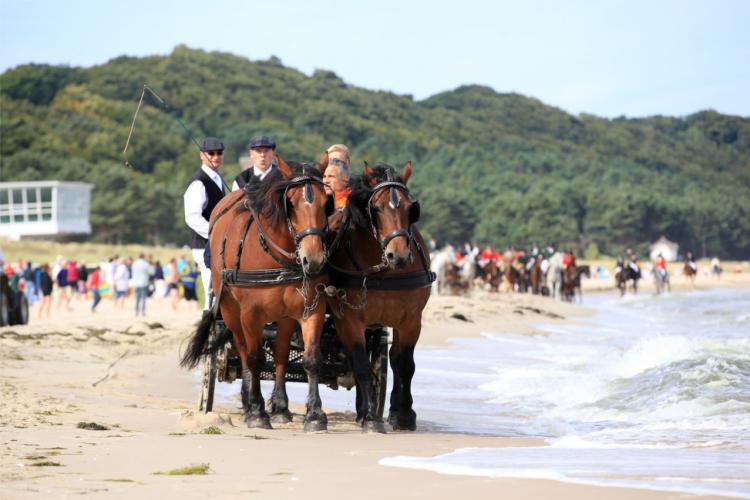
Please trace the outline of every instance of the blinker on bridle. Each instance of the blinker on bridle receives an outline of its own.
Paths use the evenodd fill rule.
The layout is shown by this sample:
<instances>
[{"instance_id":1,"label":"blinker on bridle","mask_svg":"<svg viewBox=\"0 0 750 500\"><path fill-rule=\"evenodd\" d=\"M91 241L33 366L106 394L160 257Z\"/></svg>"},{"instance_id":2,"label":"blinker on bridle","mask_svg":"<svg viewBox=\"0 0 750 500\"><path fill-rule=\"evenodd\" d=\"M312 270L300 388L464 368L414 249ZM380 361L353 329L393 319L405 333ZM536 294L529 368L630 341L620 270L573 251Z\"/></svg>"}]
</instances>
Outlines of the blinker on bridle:
<instances>
[{"instance_id":1,"label":"blinker on bridle","mask_svg":"<svg viewBox=\"0 0 750 500\"><path fill-rule=\"evenodd\" d=\"M303 195L305 202L310 204L315 200L312 184L324 185L322 180L307 174L307 164L302 166L303 171L302 175L296 177L290 180L284 191L284 210L288 228L294 239L295 245L298 248L301 241L305 236L312 235L317 235L321 237L325 246L326 235L327 231L327 219L326 222L326 227L322 229L315 227L309 227L297 233L292 225L287 206L287 199L288 190L293 187L299 186L303 186Z\"/></svg>"},{"instance_id":2,"label":"blinker on bridle","mask_svg":"<svg viewBox=\"0 0 750 500\"><path fill-rule=\"evenodd\" d=\"M385 252L385 249L392 239L403 235L407 240L407 244L411 241L412 237L410 230L402 228L393 231L384 237L382 241L379 240L372 213L372 201L375 195L383 189L389 188L389 206L393 209L400 207L400 198L397 192L398 188L404 190L407 196L409 195L409 190L406 185L394 179L393 170L389 169L386 172L386 180L377 184L373 189L367 204L368 215L370 222L373 234L376 240L380 242L381 247Z\"/></svg>"}]
</instances>

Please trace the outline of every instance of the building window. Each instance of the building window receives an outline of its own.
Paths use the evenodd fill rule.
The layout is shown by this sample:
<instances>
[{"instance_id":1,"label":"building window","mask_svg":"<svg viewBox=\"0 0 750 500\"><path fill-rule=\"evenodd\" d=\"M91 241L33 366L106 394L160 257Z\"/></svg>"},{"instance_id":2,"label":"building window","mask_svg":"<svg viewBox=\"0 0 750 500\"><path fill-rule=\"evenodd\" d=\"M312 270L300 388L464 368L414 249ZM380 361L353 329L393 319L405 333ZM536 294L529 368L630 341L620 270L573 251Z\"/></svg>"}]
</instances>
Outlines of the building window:
<instances>
[{"instance_id":1,"label":"building window","mask_svg":"<svg viewBox=\"0 0 750 500\"><path fill-rule=\"evenodd\" d=\"M52 221L52 188L41 188L40 191L41 205L40 203L41 217L42 221Z\"/></svg>"},{"instance_id":2,"label":"building window","mask_svg":"<svg viewBox=\"0 0 750 500\"><path fill-rule=\"evenodd\" d=\"M13 222L18 223L24 223L24 214L23 189L12 189L12 205L11 210L13 218Z\"/></svg>"},{"instance_id":3,"label":"building window","mask_svg":"<svg viewBox=\"0 0 750 500\"><path fill-rule=\"evenodd\" d=\"M9 191L5 189L0 189L0 224L5 224L10 223L10 212L9 195Z\"/></svg>"}]
</instances>

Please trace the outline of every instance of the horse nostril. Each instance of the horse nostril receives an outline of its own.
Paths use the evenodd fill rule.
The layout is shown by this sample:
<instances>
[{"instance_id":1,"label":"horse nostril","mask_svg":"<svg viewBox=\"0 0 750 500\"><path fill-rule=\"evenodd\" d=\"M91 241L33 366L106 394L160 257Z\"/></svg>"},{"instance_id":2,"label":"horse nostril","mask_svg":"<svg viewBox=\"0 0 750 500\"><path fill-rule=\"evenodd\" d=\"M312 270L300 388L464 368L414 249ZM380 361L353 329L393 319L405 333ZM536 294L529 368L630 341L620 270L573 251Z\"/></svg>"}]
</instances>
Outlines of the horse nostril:
<instances>
[{"instance_id":1,"label":"horse nostril","mask_svg":"<svg viewBox=\"0 0 750 500\"><path fill-rule=\"evenodd\" d=\"M394 253L393 252L389 252L386 254L387 260L392 261L395 257Z\"/></svg>"}]
</instances>

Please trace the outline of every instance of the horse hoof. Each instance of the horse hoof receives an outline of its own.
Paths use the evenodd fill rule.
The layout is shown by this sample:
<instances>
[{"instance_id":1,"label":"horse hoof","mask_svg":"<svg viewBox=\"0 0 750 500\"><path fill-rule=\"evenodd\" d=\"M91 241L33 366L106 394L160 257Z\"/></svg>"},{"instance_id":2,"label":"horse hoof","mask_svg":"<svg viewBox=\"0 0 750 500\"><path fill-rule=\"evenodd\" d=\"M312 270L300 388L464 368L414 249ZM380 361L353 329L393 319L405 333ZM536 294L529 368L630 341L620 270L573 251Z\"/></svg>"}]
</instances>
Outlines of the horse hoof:
<instances>
[{"instance_id":1,"label":"horse hoof","mask_svg":"<svg viewBox=\"0 0 750 500\"><path fill-rule=\"evenodd\" d=\"M416 425L416 421L408 422L398 422L398 420L395 424L391 424L394 431L415 431L417 427Z\"/></svg>"},{"instance_id":2,"label":"horse hoof","mask_svg":"<svg viewBox=\"0 0 750 500\"><path fill-rule=\"evenodd\" d=\"M308 433L320 433L327 432L327 422L323 420L313 420L311 421L306 421L304 425L304 431Z\"/></svg>"},{"instance_id":3,"label":"horse hoof","mask_svg":"<svg viewBox=\"0 0 750 500\"><path fill-rule=\"evenodd\" d=\"M264 416L265 417L246 417L246 421L248 428L265 429L272 429L272 427L268 417Z\"/></svg>"},{"instance_id":4,"label":"horse hoof","mask_svg":"<svg viewBox=\"0 0 750 500\"><path fill-rule=\"evenodd\" d=\"M394 425L396 423L398 416L398 412L395 410L391 409L388 414L387 421L390 425Z\"/></svg>"},{"instance_id":5,"label":"horse hoof","mask_svg":"<svg viewBox=\"0 0 750 500\"><path fill-rule=\"evenodd\" d=\"M286 424L292 422L293 418L292 415L288 410L283 412L275 413L271 415L271 422L275 424Z\"/></svg>"},{"instance_id":6,"label":"horse hoof","mask_svg":"<svg viewBox=\"0 0 750 500\"><path fill-rule=\"evenodd\" d=\"M362 426L364 433L378 433L385 434L386 432L385 425L380 421L369 420L371 421L365 421Z\"/></svg>"}]
</instances>

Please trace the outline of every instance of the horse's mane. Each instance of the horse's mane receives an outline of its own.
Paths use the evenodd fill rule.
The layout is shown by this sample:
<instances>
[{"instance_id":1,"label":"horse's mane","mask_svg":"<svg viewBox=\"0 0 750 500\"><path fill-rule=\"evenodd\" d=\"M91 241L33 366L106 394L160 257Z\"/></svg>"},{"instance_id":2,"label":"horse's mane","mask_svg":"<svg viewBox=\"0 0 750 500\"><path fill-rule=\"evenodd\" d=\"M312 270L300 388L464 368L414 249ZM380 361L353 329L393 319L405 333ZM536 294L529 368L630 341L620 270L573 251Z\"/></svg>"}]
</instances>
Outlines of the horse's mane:
<instances>
[{"instance_id":1,"label":"horse's mane","mask_svg":"<svg viewBox=\"0 0 750 500\"><path fill-rule=\"evenodd\" d=\"M370 221L368 217L367 208L368 202L374 190L370 187L369 183L373 178L379 183L388 180L389 170L394 181L403 183L403 179L397 174L395 169L391 166L386 164L379 164L371 168L373 172L370 176L363 174L353 176L350 178L349 185L351 192L348 198L346 209L353 223L358 227L369 230L370 226ZM373 213L377 210L373 207Z\"/></svg>"},{"instance_id":2,"label":"horse's mane","mask_svg":"<svg viewBox=\"0 0 750 500\"><path fill-rule=\"evenodd\" d=\"M287 203L283 199L286 188L293 184L291 179L302 175L306 175L314 178L322 179L317 164L288 161L286 162L292 171L292 178L284 179L278 167L274 167L272 171L260 182L250 182L244 186L246 200L262 218L269 219L271 225L276 226L283 223L285 218L284 203ZM247 210L245 204L241 204L239 210Z\"/></svg>"}]
</instances>

